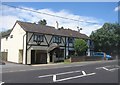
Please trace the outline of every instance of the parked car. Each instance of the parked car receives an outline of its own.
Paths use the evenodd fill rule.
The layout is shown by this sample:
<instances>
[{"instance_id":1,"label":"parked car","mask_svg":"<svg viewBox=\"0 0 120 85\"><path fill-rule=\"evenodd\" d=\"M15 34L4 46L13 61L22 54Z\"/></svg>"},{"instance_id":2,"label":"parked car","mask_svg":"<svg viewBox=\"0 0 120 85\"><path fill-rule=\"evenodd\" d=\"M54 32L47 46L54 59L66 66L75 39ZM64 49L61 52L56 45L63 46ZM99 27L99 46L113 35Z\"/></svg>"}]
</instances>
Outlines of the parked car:
<instances>
[{"instance_id":1,"label":"parked car","mask_svg":"<svg viewBox=\"0 0 120 85\"><path fill-rule=\"evenodd\" d=\"M112 56L109 55L103 52L94 52L93 55L95 57L102 57L103 59L106 58L108 60L112 60ZM105 56L105 57L104 58L104 56Z\"/></svg>"}]
</instances>

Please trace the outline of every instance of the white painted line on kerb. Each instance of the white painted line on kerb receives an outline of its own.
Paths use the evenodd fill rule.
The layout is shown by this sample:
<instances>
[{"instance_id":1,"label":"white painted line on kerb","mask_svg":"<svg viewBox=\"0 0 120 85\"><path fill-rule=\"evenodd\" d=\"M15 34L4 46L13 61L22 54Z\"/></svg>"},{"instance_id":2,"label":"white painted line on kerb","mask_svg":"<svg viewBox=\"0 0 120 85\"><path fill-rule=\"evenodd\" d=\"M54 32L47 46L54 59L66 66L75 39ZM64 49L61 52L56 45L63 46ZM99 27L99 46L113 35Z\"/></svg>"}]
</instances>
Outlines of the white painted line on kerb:
<instances>
[{"instance_id":1,"label":"white painted line on kerb","mask_svg":"<svg viewBox=\"0 0 120 85\"><path fill-rule=\"evenodd\" d=\"M49 77L55 75L61 75L68 74L81 72L81 70L77 70L79 71L73 71L61 73L56 74L52 74L40 76L37 77L40 78Z\"/></svg>"},{"instance_id":2,"label":"white painted line on kerb","mask_svg":"<svg viewBox=\"0 0 120 85\"><path fill-rule=\"evenodd\" d=\"M68 80L78 78L88 76L96 74L97 73L92 73L88 74L82 75L71 77L66 78L57 80L56 77L56 75L53 75L53 82L58 82Z\"/></svg>"},{"instance_id":3,"label":"white painted line on kerb","mask_svg":"<svg viewBox=\"0 0 120 85\"><path fill-rule=\"evenodd\" d=\"M4 84L6 82L1 82L0 85Z\"/></svg>"}]
</instances>

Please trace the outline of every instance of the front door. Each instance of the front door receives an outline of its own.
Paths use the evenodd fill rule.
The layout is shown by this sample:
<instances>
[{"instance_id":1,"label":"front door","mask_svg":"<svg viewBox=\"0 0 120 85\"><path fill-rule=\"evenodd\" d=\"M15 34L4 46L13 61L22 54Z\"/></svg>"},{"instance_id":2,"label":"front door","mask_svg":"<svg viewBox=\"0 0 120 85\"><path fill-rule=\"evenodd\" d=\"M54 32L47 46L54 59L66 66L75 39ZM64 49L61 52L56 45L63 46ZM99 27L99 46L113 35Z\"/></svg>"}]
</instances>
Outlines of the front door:
<instances>
[{"instance_id":1,"label":"front door","mask_svg":"<svg viewBox=\"0 0 120 85\"><path fill-rule=\"evenodd\" d=\"M31 64L35 64L36 59L35 54L35 50L31 50Z\"/></svg>"}]
</instances>

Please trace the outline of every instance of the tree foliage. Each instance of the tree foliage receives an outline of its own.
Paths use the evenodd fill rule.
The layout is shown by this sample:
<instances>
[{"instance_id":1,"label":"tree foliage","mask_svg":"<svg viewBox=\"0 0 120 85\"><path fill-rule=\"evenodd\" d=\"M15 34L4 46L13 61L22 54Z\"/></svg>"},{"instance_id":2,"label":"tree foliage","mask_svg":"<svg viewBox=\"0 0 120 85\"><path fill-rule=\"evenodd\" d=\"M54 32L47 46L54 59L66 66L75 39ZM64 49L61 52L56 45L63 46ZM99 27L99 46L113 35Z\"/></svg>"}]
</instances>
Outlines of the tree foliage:
<instances>
[{"instance_id":1,"label":"tree foliage","mask_svg":"<svg viewBox=\"0 0 120 85\"><path fill-rule=\"evenodd\" d=\"M38 23L38 24L43 25L47 25L47 22L44 18L42 21L41 19Z\"/></svg>"},{"instance_id":2,"label":"tree foliage","mask_svg":"<svg viewBox=\"0 0 120 85\"><path fill-rule=\"evenodd\" d=\"M98 51L102 51L107 53L108 54L114 54L114 55L118 54L118 49L120 49L120 24L116 23L105 23L101 28L91 33L90 38L94 41L94 45L95 49L93 50Z\"/></svg>"},{"instance_id":3,"label":"tree foliage","mask_svg":"<svg viewBox=\"0 0 120 85\"><path fill-rule=\"evenodd\" d=\"M77 54L78 55L84 55L88 47L86 41L82 39L75 39L74 46L75 51Z\"/></svg>"}]
</instances>

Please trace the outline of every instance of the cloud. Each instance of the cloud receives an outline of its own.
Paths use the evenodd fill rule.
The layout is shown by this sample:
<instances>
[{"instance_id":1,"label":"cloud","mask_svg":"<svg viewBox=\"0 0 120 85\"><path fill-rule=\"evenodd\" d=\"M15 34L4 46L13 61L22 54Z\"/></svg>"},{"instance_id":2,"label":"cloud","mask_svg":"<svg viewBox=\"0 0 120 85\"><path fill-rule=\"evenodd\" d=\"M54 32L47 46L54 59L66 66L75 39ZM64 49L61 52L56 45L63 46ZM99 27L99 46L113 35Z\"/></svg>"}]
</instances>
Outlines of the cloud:
<instances>
[{"instance_id":1,"label":"cloud","mask_svg":"<svg viewBox=\"0 0 120 85\"><path fill-rule=\"evenodd\" d=\"M0 31L4 31L8 29L11 29L15 23L17 19L18 20L23 20L19 18L18 17L9 15L5 16L1 16L0 14L1 19L0 20Z\"/></svg>"},{"instance_id":2,"label":"cloud","mask_svg":"<svg viewBox=\"0 0 120 85\"><path fill-rule=\"evenodd\" d=\"M101 27L103 25L99 24L96 24L98 25L94 24L86 23L86 21L89 22L93 22L98 23L103 22L103 20L94 18L95 17L91 17L76 15L64 9L56 12L48 8L44 9L36 9L38 10L31 8L23 7L21 8L28 9L33 11L37 11L41 13L38 13L37 13L29 11L22 10L17 8L13 8L3 5L2 4L2 8L0 8L1 11L2 9L2 14L4 15L0 15L1 18L2 16L2 20L0 22L0 27L1 27L0 29L10 29L12 28L16 20L24 21L28 22L32 22L32 23L36 22L36 24L39 20L44 19L48 20L47 21L47 25L56 27L56 21L58 21L59 25L59 27L69 28L73 30L78 30L77 27L78 26L84 29L80 32L88 35L92 34L91 33L91 32ZM65 17L67 18L79 20L84 22L82 22L74 21L72 20L64 19L56 17L50 16L43 14L42 13L48 13L53 15ZM1 31L3 30L0 30Z\"/></svg>"},{"instance_id":3,"label":"cloud","mask_svg":"<svg viewBox=\"0 0 120 85\"><path fill-rule=\"evenodd\" d=\"M116 7L115 7L114 11L120 11L120 6Z\"/></svg>"}]
</instances>

